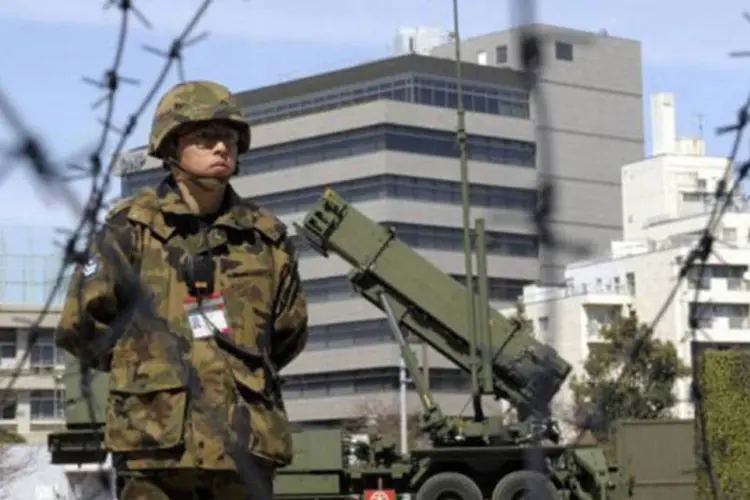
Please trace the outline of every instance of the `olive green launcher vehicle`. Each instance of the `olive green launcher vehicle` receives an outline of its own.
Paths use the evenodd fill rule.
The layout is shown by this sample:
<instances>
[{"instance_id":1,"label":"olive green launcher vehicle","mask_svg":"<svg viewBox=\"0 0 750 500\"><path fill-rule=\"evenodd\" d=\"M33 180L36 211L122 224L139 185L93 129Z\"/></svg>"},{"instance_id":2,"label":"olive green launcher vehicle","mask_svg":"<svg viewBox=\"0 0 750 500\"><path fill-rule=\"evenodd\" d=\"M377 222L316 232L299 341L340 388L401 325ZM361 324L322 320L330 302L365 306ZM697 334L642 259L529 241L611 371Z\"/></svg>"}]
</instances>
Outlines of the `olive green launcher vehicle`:
<instances>
[{"instance_id":1,"label":"olive green launcher vehicle","mask_svg":"<svg viewBox=\"0 0 750 500\"><path fill-rule=\"evenodd\" d=\"M449 276L398 239L393 230L368 218L329 189L308 212L297 232L322 256L338 255L353 267L347 278L356 292L385 314L422 404L422 431L430 438L431 446L401 455L394 444L373 433L366 442L356 442L343 430L306 430L294 434L295 460L277 474L274 497L280 499L328 499L357 497L366 500L386 500L409 493L419 500L437 500L447 496L467 500L519 500L523 499L620 500L633 496L620 470L607 462L602 448L595 445L564 445L558 427L550 412L550 403L573 368L549 346L537 341L526 327L501 315L488 304L482 228L476 233L479 275L473 323L466 305L467 287ZM92 373L90 397L85 399L74 359L66 376L68 400L75 401L66 412L67 430L49 436L49 447L55 463L102 463L107 456L101 437L107 394L106 373ZM473 376L474 419L462 420L445 416L431 395L415 357L404 338L408 335L417 337ZM481 395L490 395L508 402L518 412L518 423L507 424L498 416L485 416L481 407Z\"/></svg>"}]
</instances>

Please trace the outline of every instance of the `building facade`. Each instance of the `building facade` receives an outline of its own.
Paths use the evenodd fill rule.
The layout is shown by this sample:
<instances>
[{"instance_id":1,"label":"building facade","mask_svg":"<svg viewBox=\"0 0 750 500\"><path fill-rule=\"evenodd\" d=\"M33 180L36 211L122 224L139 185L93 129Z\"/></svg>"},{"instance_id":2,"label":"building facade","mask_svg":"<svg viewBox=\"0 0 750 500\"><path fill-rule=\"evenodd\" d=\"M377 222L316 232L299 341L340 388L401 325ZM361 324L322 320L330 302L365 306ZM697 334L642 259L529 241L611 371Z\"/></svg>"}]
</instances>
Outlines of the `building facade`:
<instances>
[{"instance_id":1,"label":"building facade","mask_svg":"<svg viewBox=\"0 0 750 500\"><path fill-rule=\"evenodd\" d=\"M701 138L676 138L674 132L674 96L660 93L652 98L654 154L650 157L622 168L622 192L624 240L613 242L609 252L601 257L569 264L565 272L566 284L557 288L526 286L523 298L527 312L540 338L556 347L573 365L578 374L582 374L583 364L592 346L602 341L599 335L601 327L610 323L632 306L642 322L650 324L654 318L662 318L655 324L654 337L674 343L680 358L690 366L693 335L689 320L694 313L699 319L696 341L737 342L750 340L750 272L750 216L748 200L742 193L728 201L728 210L717 229L717 239L705 273L700 279L694 270L676 287L685 260L698 241L707 225L715 198L716 185L726 176L727 158L702 156L705 149ZM675 390L678 400L674 413L681 418L692 418L690 380L681 380ZM570 393L563 392L560 404L563 408L570 404Z\"/></svg>"},{"instance_id":2,"label":"building facade","mask_svg":"<svg viewBox=\"0 0 750 500\"><path fill-rule=\"evenodd\" d=\"M395 226L401 238L445 271L462 280L463 268L458 148L455 141L457 94L455 63L446 58L410 54L236 94L253 128L252 150L242 158L239 176L231 182L240 195L271 210L287 223L298 222L327 186L332 188L374 220ZM548 152L558 182L562 201L554 221L554 229L603 247L621 233L619 166L642 156L641 98L640 83L640 51L638 43L605 40L560 63L555 77L565 81L549 92L549 104L556 121L539 126L555 146ZM497 308L510 304L539 276L539 250L529 216L536 204L537 157L535 104L524 89L522 76L513 68L464 62L463 101L466 112L473 215L486 219L491 299ZM349 268L337 258L323 259L300 242L302 260L300 267L310 304L310 340L307 351L285 370L285 390L290 416L299 422L328 424L356 416L363 404L393 405L397 400L399 356L382 313L352 293L345 276ZM417 354L429 368L431 389L447 414L460 412L467 405L467 378L434 351L417 348ZM142 169L122 176L123 196L160 180L164 174L150 158ZM592 82L576 80L580 75L591 75ZM595 76L611 74L610 80Z\"/></svg>"},{"instance_id":3,"label":"building facade","mask_svg":"<svg viewBox=\"0 0 750 500\"><path fill-rule=\"evenodd\" d=\"M43 304L50 299L61 263L61 255L54 243L56 233L53 228L17 226L2 226L0 230L0 429L17 433L31 442L44 442L48 431L62 427L65 398L63 371L63 354L53 345L52 332L58 321L61 292L52 297L51 307L39 325L38 334L30 348L30 332L28 326L39 320ZM64 292L68 280L64 277L62 286L58 290Z\"/></svg>"},{"instance_id":4,"label":"building facade","mask_svg":"<svg viewBox=\"0 0 750 500\"><path fill-rule=\"evenodd\" d=\"M46 440L46 434L52 430L60 428L63 424L65 401L63 370L64 360L63 352L54 346L52 333L59 317L59 310L53 310L45 317L35 341L29 350L29 330L18 325L29 324L39 318L40 307L4 306L0 311L0 428L20 434L31 442ZM10 390L6 390L11 382Z\"/></svg>"}]
</instances>

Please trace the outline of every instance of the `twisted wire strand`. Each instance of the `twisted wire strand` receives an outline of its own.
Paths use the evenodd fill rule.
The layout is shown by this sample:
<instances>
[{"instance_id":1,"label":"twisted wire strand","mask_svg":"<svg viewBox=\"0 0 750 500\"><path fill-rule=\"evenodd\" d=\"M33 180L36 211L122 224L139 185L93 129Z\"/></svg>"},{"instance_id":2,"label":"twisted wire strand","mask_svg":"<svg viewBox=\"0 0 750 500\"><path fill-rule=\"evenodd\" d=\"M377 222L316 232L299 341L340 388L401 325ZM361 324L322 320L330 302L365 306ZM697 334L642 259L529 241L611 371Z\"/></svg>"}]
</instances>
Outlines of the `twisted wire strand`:
<instances>
[{"instance_id":1,"label":"twisted wire strand","mask_svg":"<svg viewBox=\"0 0 750 500\"><path fill-rule=\"evenodd\" d=\"M123 128L116 128L113 122L116 99L121 83L138 83L119 74L126 47L131 19L136 18L149 28L150 24L132 0L109 0L104 8L115 6L120 10L120 23L113 63L105 73L102 81L83 80L106 91L105 95L95 103L94 108L105 104L105 112L97 145L89 157L88 175L91 179L91 189L84 204L80 203L71 187L64 182L64 169L45 152L41 139L29 130L5 93L0 90L0 117L10 126L17 138L17 144L7 153L8 159L22 161L33 172L36 181L48 188L71 209L80 214L79 220L64 244L62 262L54 280L49 294L35 320L28 325L29 337L27 348L2 391L5 398L10 393L42 331L41 326L50 313L56 297L66 282L67 273L72 266L86 264L89 251L94 245L112 262L116 263L125 295L134 298L110 329L107 338L87 339L96 347L86 356L81 356L79 370L82 398L85 402L92 423L96 420L91 388L93 359L129 332L131 326L138 317L147 321L158 321L153 309L152 297L142 285L137 275L129 264L122 259L122 249L117 248L117 243L106 239L106 226L100 222L108 208L105 198L118 161L139 120L160 91L175 64L180 78L184 80L182 64L184 50L205 37L205 33L192 38L194 30L213 0L203 0L181 33L171 41L167 51L162 51L146 45L145 50L164 58L164 63L142 99L129 116ZM270 500L270 496L263 486L258 466L245 458L237 445L235 435L228 423L209 416L220 435L223 435L242 477L248 497L258 500ZM114 151L105 166L102 158L109 136L113 131L117 137ZM186 384L191 394L201 390L190 370L186 369ZM100 463L97 477L107 490L110 482L108 473ZM78 286L75 292L82 299L83 287ZM67 400L65 405L74 404L78 401ZM5 406L8 402L0 399L0 406ZM82 314L78 322L86 324ZM135 427L140 426L139 422L131 422Z\"/></svg>"}]
</instances>

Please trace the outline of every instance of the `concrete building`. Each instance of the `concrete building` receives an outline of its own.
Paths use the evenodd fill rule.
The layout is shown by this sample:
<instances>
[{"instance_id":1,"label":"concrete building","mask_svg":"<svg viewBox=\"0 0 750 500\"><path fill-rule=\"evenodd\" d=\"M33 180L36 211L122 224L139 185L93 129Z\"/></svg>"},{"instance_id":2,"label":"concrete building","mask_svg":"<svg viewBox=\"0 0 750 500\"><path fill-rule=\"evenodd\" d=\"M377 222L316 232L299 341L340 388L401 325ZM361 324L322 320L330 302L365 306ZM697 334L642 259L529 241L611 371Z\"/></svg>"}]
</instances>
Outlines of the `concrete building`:
<instances>
[{"instance_id":1,"label":"concrete building","mask_svg":"<svg viewBox=\"0 0 750 500\"><path fill-rule=\"evenodd\" d=\"M558 200L553 219L564 222L560 230L568 238L593 244L593 253L606 251L611 240L621 237L620 178L620 166L643 158L642 76L640 42L614 37L603 32L599 34L546 25L531 26L542 40L541 55L545 63L538 87L544 101L545 112L541 114L532 111L533 119L539 128L539 141L544 140L551 149L547 154L546 167L554 174ZM463 40L461 48L462 60L480 65L520 70L519 27ZM455 59L455 44L449 43L431 50L432 56ZM592 213L591 206L597 206L596 213Z\"/></svg>"},{"instance_id":2,"label":"concrete building","mask_svg":"<svg viewBox=\"0 0 750 500\"><path fill-rule=\"evenodd\" d=\"M463 276L458 155L455 138L457 100L454 62L442 57L428 57L414 54L391 58L237 94L238 99L254 128L252 150L242 159L240 175L232 182L237 192L272 210L286 222L298 221L329 185L373 219L394 225L403 239L449 274ZM604 248L621 233L619 166L643 156L639 43L590 35L595 43L552 61L554 81L546 82L551 121L538 124L554 145L548 154L555 171L561 201L555 216L555 228L571 237L591 241L595 248ZM519 73L501 63L484 65L463 63L464 89L474 217L486 217L490 240L489 265L491 296L497 308L512 303L539 274L538 248L527 217L535 205L537 152L535 103L530 101ZM323 260L303 245L301 269L310 303L310 343L306 353L284 371L289 414L299 422L333 422L354 416L364 401L397 402L399 356L380 312L352 294L344 276L348 269L338 258ZM427 354L432 389L448 414L466 407L466 378L435 353ZM124 196L159 180L164 173L148 158L142 171L131 167L122 180ZM541 26L552 39L568 40L567 30ZM488 40L508 40L512 32L489 35ZM447 49L443 45L432 50L439 55ZM468 53L475 42L467 40Z\"/></svg>"},{"instance_id":3,"label":"concrete building","mask_svg":"<svg viewBox=\"0 0 750 500\"><path fill-rule=\"evenodd\" d=\"M599 258L569 264L565 272L566 284L555 289L530 286L524 290L523 300L541 338L555 346L571 362L579 373L592 345L600 341L599 330L632 305L642 321L648 323L657 317L676 285L682 266L707 224L717 182L725 176L727 158L703 156L704 148L701 138L675 138L674 96L660 93L652 98L654 149L652 157L622 167L622 176L624 240L613 242L609 253ZM680 356L688 365L691 361L689 315L697 307L700 323L697 341L750 341L750 285L748 267L750 260L750 218L747 199L739 194L729 205L729 209L717 230L718 241L709 260L706 273L700 281L693 271L679 287L655 328L654 337L673 342ZM680 403L675 410L678 416L688 418L692 416L689 381L685 380L675 389Z\"/></svg>"},{"instance_id":4,"label":"concrete building","mask_svg":"<svg viewBox=\"0 0 750 500\"><path fill-rule=\"evenodd\" d=\"M41 330L34 345L29 349L29 330L25 327L38 320L44 303L48 299L61 263L59 250L52 244L56 235L52 228L36 228L20 226L5 226L0 229L0 429L16 432L33 442L46 440L46 432L60 427L63 423L64 396L62 374L62 354L52 343L52 332L57 323L59 315L59 294L53 298L52 306L40 324Z\"/></svg>"},{"instance_id":5,"label":"concrete building","mask_svg":"<svg viewBox=\"0 0 750 500\"><path fill-rule=\"evenodd\" d=\"M54 310L44 318L40 334L30 350L26 348L29 340L28 329L18 326L34 321L39 317L40 307L17 306L3 305L0 309L0 428L19 433L31 442L45 440L47 433L62 426L65 399L62 374L64 360L62 352L55 347L52 338L52 332L57 323L60 311ZM5 392L15 373L17 377L13 382L11 391Z\"/></svg>"}]
</instances>

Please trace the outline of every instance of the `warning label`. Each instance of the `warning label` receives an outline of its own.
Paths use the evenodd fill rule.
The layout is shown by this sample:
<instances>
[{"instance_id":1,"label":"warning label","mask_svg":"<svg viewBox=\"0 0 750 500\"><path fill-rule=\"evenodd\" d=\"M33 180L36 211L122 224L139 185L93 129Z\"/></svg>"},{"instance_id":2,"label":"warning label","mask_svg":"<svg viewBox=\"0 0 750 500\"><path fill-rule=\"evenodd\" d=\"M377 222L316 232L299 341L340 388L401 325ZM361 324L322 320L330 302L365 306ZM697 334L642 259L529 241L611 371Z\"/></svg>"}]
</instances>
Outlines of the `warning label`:
<instances>
[{"instance_id":1,"label":"warning label","mask_svg":"<svg viewBox=\"0 0 750 500\"><path fill-rule=\"evenodd\" d=\"M396 495L395 490L391 489L373 489L371 490L365 490L363 500L396 500Z\"/></svg>"}]
</instances>

